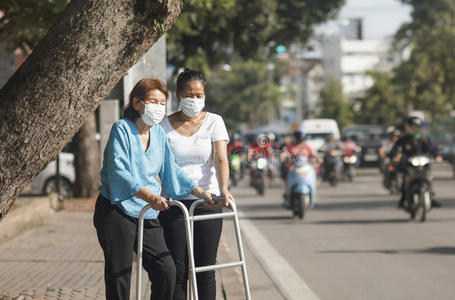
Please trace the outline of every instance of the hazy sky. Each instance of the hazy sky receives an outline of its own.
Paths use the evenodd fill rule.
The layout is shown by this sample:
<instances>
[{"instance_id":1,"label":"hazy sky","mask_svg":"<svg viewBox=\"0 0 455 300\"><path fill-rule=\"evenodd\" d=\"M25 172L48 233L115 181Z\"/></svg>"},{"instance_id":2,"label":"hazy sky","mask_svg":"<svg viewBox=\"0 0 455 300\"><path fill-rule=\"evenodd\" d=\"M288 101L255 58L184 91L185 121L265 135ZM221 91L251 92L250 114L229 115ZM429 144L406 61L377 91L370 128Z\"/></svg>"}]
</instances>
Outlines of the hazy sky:
<instances>
[{"instance_id":1,"label":"hazy sky","mask_svg":"<svg viewBox=\"0 0 455 300\"><path fill-rule=\"evenodd\" d=\"M406 5L402 5L399 0L346 0L346 4L341 8L337 22L341 22L345 18L363 18L363 30L365 39L380 39L394 34L402 23L410 21L411 6ZM317 31L331 32L337 27L335 22L332 21L320 27Z\"/></svg>"}]
</instances>

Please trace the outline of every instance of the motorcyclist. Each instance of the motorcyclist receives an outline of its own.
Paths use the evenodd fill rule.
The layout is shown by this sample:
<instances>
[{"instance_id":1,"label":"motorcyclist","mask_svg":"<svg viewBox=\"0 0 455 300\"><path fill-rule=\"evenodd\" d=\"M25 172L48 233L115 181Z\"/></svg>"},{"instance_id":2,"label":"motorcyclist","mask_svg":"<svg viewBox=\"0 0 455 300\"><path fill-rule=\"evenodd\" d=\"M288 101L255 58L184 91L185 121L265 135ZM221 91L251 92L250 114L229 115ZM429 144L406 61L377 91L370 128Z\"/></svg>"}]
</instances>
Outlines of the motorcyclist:
<instances>
[{"instance_id":1,"label":"motorcyclist","mask_svg":"<svg viewBox=\"0 0 455 300\"><path fill-rule=\"evenodd\" d=\"M380 169L383 175L383 184L385 188L390 189L393 194L396 187L395 181L393 182L394 184L392 186L392 180L396 180L398 175L397 176L398 170L397 172L396 164L390 159L389 155L393 147L399 138L401 133L399 129L398 129L393 126L391 126L386 129L387 139L383 142L381 146L378 150L378 155L379 153L381 163L380 165Z\"/></svg>"},{"instance_id":2,"label":"motorcyclist","mask_svg":"<svg viewBox=\"0 0 455 300\"><path fill-rule=\"evenodd\" d=\"M433 146L430 138L422 134L423 121L419 117L413 116L409 116L404 124L405 132L396 142L389 153L390 158L399 165L399 169L406 175L406 162L408 158L418 155L426 154L436 157L437 161L441 160L437 153L437 148ZM400 208L404 207L405 195L405 180L403 180L401 191L401 195L398 206ZM432 207L440 207L440 203L434 200L432 202Z\"/></svg>"},{"instance_id":3,"label":"motorcyclist","mask_svg":"<svg viewBox=\"0 0 455 300\"><path fill-rule=\"evenodd\" d=\"M293 145L293 142L292 137L290 134L286 134L283 139L283 143L281 144L279 149L280 151L280 178L284 181L282 182L286 183L288 172L287 160L288 154L287 149Z\"/></svg>"},{"instance_id":4,"label":"motorcyclist","mask_svg":"<svg viewBox=\"0 0 455 300\"><path fill-rule=\"evenodd\" d=\"M229 143L227 147L228 151L229 164L230 168L230 172L231 184L236 185L238 179L243 178L244 170L245 147L244 143L240 140L240 136L238 133L234 133L231 138Z\"/></svg>"},{"instance_id":5,"label":"motorcyclist","mask_svg":"<svg viewBox=\"0 0 455 300\"><path fill-rule=\"evenodd\" d=\"M393 126L391 126L386 129L387 137L389 138L383 142L381 146L378 150L378 154L379 154L381 160L385 163L387 162L388 155L392 149L395 144L398 140L400 136L400 130L399 130Z\"/></svg>"},{"instance_id":6,"label":"motorcyclist","mask_svg":"<svg viewBox=\"0 0 455 300\"><path fill-rule=\"evenodd\" d=\"M317 169L318 165L323 161L316 151L306 142L306 136L301 130L296 130L294 133L294 143L286 146L281 154L281 159L285 162L288 169L292 168L299 158L299 157L304 156L310 161L313 159L315 161L314 168ZM283 195L284 200L283 207L288 208L289 206L289 200L285 192ZM287 177L284 183L287 189Z\"/></svg>"},{"instance_id":7,"label":"motorcyclist","mask_svg":"<svg viewBox=\"0 0 455 300\"><path fill-rule=\"evenodd\" d=\"M230 141L228 145L228 151L229 155L234 153L239 155L243 154L244 150L244 143L240 140L240 136L238 133L234 133L232 136Z\"/></svg>"},{"instance_id":8,"label":"motorcyclist","mask_svg":"<svg viewBox=\"0 0 455 300\"><path fill-rule=\"evenodd\" d=\"M350 156L361 152L361 148L355 143L351 136L343 136L342 138L340 147L344 154Z\"/></svg>"},{"instance_id":9,"label":"motorcyclist","mask_svg":"<svg viewBox=\"0 0 455 300\"><path fill-rule=\"evenodd\" d=\"M302 131L296 130L294 133L295 143L288 146L285 149L288 154L288 159L287 164L288 168L292 167L295 162L299 156L305 156L308 160L315 159L317 163L322 163L322 158L318 154L306 141L306 135Z\"/></svg>"},{"instance_id":10,"label":"motorcyclist","mask_svg":"<svg viewBox=\"0 0 455 300\"><path fill-rule=\"evenodd\" d=\"M261 157L267 159L269 165L273 155L273 150L268 138L265 134L260 134L255 136L255 138L249 147L248 156L248 162L250 163ZM253 179L256 175L254 169L250 169L250 185L252 185ZM273 173L272 171L268 166L267 171L270 184L273 179Z\"/></svg>"},{"instance_id":11,"label":"motorcyclist","mask_svg":"<svg viewBox=\"0 0 455 300\"><path fill-rule=\"evenodd\" d=\"M323 180L327 181L329 177L329 174L330 170L328 166L329 157L335 152L337 152L341 150L340 144L337 142L333 134L328 134L326 138L326 143L321 147L320 151L324 153L324 158L322 166L323 168ZM340 162L341 164L341 159ZM338 167L340 166L335 166Z\"/></svg>"}]
</instances>

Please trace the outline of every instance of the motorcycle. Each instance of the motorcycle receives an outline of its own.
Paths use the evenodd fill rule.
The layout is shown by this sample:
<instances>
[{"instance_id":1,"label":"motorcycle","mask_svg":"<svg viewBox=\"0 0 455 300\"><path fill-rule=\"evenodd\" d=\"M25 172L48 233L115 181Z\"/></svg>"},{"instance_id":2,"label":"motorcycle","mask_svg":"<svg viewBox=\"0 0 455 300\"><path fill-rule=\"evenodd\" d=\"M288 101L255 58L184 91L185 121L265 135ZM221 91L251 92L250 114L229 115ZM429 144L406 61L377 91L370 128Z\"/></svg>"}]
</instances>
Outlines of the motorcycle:
<instances>
[{"instance_id":1,"label":"motorcycle","mask_svg":"<svg viewBox=\"0 0 455 300\"><path fill-rule=\"evenodd\" d=\"M432 207L431 177L431 162L429 156L413 156L408 159L404 178L405 182L405 208L410 214L411 219L415 219L418 218L422 223L426 220L427 213Z\"/></svg>"},{"instance_id":2,"label":"motorcycle","mask_svg":"<svg viewBox=\"0 0 455 300\"><path fill-rule=\"evenodd\" d=\"M390 161L385 164L385 165L383 173L383 186L390 191L390 194L393 195L397 194L399 191L399 183L398 172L396 164Z\"/></svg>"},{"instance_id":3,"label":"motorcycle","mask_svg":"<svg viewBox=\"0 0 455 300\"><path fill-rule=\"evenodd\" d=\"M289 207L293 212L293 216L303 220L306 210L313 205L316 193L316 174L315 170L307 160L306 157L299 158L294 167L289 172L288 177L287 196Z\"/></svg>"},{"instance_id":4,"label":"motorcycle","mask_svg":"<svg viewBox=\"0 0 455 300\"><path fill-rule=\"evenodd\" d=\"M337 150L333 150L329 152L331 153L327 153L324 158L324 179L329 182L331 186L335 186L338 184L340 176L342 166L340 161L341 151Z\"/></svg>"},{"instance_id":5,"label":"motorcycle","mask_svg":"<svg viewBox=\"0 0 455 300\"><path fill-rule=\"evenodd\" d=\"M238 182L241 178L241 165L242 163L240 155L236 154L231 154L229 160L230 172L230 176L231 182L233 186L236 186Z\"/></svg>"},{"instance_id":6,"label":"motorcycle","mask_svg":"<svg viewBox=\"0 0 455 300\"><path fill-rule=\"evenodd\" d=\"M253 163L253 171L251 181L251 185L256 189L258 194L260 195L264 195L265 193L265 177L267 169L268 163L266 158L260 157L256 159L255 159Z\"/></svg>"},{"instance_id":7,"label":"motorcycle","mask_svg":"<svg viewBox=\"0 0 455 300\"><path fill-rule=\"evenodd\" d=\"M345 178L350 182L352 182L354 177L354 169L357 164L358 160L358 156L355 154L352 153L348 154L344 154L343 159L343 168L342 172Z\"/></svg>"}]
</instances>

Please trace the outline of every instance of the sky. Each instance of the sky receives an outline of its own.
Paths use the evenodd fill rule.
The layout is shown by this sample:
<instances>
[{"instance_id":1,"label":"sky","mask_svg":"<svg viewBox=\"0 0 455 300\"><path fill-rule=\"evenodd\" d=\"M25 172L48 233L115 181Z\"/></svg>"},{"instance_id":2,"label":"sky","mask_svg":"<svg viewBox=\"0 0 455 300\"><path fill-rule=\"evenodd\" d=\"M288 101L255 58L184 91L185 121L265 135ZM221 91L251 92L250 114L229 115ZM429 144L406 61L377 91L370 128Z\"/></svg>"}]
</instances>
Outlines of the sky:
<instances>
[{"instance_id":1,"label":"sky","mask_svg":"<svg viewBox=\"0 0 455 300\"><path fill-rule=\"evenodd\" d=\"M410 5L404 5L398 0L346 0L345 5L340 9L338 20L336 21L330 21L318 28L316 32L333 32L337 27L336 22L340 22L346 18L363 18L363 31L365 39L382 39L394 35L402 23L407 22L411 20L410 12L412 11Z\"/></svg>"}]
</instances>

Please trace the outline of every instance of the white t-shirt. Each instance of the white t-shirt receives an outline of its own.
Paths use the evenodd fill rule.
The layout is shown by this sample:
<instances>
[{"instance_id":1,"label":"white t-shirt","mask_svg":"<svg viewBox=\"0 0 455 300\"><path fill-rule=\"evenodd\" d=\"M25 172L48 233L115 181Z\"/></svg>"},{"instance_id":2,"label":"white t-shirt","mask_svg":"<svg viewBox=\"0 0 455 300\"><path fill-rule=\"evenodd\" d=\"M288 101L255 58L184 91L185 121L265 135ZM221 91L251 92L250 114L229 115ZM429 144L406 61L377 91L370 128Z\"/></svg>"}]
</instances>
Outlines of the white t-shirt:
<instances>
[{"instance_id":1,"label":"white t-shirt","mask_svg":"<svg viewBox=\"0 0 455 300\"><path fill-rule=\"evenodd\" d=\"M216 114L207 112L204 121L196 133L189 137L180 135L172 126L167 116L162 120L160 124L164 130L169 140L171 148L175 157L176 162L187 175L198 185L203 189L218 196L220 192L213 159L212 148L212 142L223 141L229 141L229 137L222 117ZM195 196L191 195L187 199L197 199Z\"/></svg>"}]
</instances>

